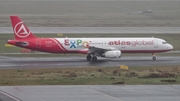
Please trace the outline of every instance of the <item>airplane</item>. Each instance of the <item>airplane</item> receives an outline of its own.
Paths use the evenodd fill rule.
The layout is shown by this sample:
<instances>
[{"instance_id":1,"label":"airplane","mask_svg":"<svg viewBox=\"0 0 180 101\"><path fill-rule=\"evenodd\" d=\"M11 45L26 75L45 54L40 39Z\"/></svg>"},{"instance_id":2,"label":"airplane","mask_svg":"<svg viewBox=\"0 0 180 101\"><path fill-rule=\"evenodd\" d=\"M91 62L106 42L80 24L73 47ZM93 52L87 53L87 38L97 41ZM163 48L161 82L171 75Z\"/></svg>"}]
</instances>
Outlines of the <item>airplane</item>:
<instances>
[{"instance_id":1,"label":"airplane","mask_svg":"<svg viewBox=\"0 0 180 101\"><path fill-rule=\"evenodd\" d=\"M40 38L34 35L21 20L18 16L10 16L11 21L15 38L16 39L8 40L7 44L15 45L15 46L29 49L43 52L54 53L74 53L87 54L86 58L88 62L89 61L97 61L97 56L107 58L120 58L122 53L152 53L153 60L156 60L155 52L156 53L171 51L173 48L173 46L165 41L165 40L159 38L149 37L144 37L138 38L140 37L129 38L123 37L125 38Z\"/></svg>"},{"instance_id":2,"label":"airplane","mask_svg":"<svg viewBox=\"0 0 180 101\"><path fill-rule=\"evenodd\" d=\"M123 8L124 10L129 11L131 11L126 14L146 14L159 13L173 12L178 12L176 13L180 12L180 10L151 10L153 9L141 10L141 11L133 9L127 8Z\"/></svg>"}]
</instances>

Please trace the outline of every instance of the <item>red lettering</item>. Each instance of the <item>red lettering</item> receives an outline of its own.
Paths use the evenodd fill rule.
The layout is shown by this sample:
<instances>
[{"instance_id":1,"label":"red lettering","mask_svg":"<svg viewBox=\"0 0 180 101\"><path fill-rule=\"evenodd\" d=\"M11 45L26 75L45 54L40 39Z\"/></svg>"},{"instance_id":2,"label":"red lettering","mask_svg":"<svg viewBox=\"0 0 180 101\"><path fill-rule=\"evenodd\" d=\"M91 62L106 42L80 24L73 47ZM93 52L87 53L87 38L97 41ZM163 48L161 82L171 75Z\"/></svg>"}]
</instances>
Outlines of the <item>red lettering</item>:
<instances>
[{"instance_id":1,"label":"red lettering","mask_svg":"<svg viewBox=\"0 0 180 101\"><path fill-rule=\"evenodd\" d=\"M138 41L138 45L142 45L142 41Z\"/></svg>"},{"instance_id":2,"label":"red lettering","mask_svg":"<svg viewBox=\"0 0 180 101\"><path fill-rule=\"evenodd\" d=\"M65 45L67 46L71 45L69 43L69 39L65 39L64 42Z\"/></svg>"},{"instance_id":3,"label":"red lettering","mask_svg":"<svg viewBox=\"0 0 180 101\"><path fill-rule=\"evenodd\" d=\"M147 45L148 44L147 41L143 41L143 45Z\"/></svg>"},{"instance_id":4,"label":"red lettering","mask_svg":"<svg viewBox=\"0 0 180 101\"><path fill-rule=\"evenodd\" d=\"M118 40L118 45L120 45L120 40Z\"/></svg>"},{"instance_id":5,"label":"red lettering","mask_svg":"<svg viewBox=\"0 0 180 101\"><path fill-rule=\"evenodd\" d=\"M153 45L153 41L148 41L148 43L147 41L148 45Z\"/></svg>"},{"instance_id":6,"label":"red lettering","mask_svg":"<svg viewBox=\"0 0 180 101\"><path fill-rule=\"evenodd\" d=\"M117 40L115 41L109 41L109 43L107 44L112 45L129 45L133 46L142 45L153 45L153 40L151 41L143 41L145 40L140 41L136 40L137 41L123 41Z\"/></svg>"},{"instance_id":7,"label":"red lettering","mask_svg":"<svg viewBox=\"0 0 180 101\"><path fill-rule=\"evenodd\" d=\"M120 40L116 41L114 41L115 46L116 45L120 45Z\"/></svg>"},{"instance_id":8,"label":"red lettering","mask_svg":"<svg viewBox=\"0 0 180 101\"><path fill-rule=\"evenodd\" d=\"M130 41L126 41L126 45L130 45L132 43Z\"/></svg>"},{"instance_id":9,"label":"red lettering","mask_svg":"<svg viewBox=\"0 0 180 101\"><path fill-rule=\"evenodd\" d=\"M110 45L114 45L114 42L113 41L109 41L108 45L109 44Z\"/></svg>"},{"instance_id":10,"label":"red lettering","mask_svg":"<svg viewBox=\"0 0 180 101\"><path fill-rule=\"evenodd\" d=\"M133 41L131 42L132 46L136 46L136 41Z\"/></svg>"},{"instance_id":11,"label":"red lettering","mask_svg":"<svg viewBox=\"0 0 180 101\"><path fill-rule=\"evenodd\" d=\"M122 40L121 45L125 45L126 43L127 42L123 41Z\"/></svg>"}]
</instances>

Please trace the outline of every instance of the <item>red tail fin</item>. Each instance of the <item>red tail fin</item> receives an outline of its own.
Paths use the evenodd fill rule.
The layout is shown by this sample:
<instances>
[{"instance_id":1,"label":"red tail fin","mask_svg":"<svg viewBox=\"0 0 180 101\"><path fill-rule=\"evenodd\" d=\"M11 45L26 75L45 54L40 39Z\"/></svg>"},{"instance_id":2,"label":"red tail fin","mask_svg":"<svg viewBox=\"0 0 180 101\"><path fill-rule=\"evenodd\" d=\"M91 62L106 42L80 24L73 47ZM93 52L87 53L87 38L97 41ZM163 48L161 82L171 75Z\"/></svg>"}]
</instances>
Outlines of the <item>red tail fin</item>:
<instances>
[{"instance_id":1,"label":"red tail fin","mask_svg":"<svg viewBox=\"0 0 180 101\"><path fill-rule=\"evenodd\" d=\"M15 39L19 40L24 39L29 39L36 38L36 36L34 36L31 32L21 20L18 16L10 16L11 21L14 33Z\"/></svg>"}]
</instances>

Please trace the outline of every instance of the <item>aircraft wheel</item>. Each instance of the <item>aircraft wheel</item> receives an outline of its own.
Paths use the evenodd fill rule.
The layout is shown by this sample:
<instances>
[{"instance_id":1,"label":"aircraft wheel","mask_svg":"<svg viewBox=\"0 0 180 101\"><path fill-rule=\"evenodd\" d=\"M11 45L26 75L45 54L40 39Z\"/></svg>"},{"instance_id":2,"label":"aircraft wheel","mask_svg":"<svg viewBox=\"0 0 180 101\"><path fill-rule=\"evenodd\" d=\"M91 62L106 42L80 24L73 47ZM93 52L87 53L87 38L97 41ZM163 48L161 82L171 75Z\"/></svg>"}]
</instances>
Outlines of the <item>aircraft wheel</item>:
<instances>
[{"instance_id":1,"label":"aircraft wheel","mask_svg":"<svg viewBox=\"0 0 180 101\"><path fill-rule=\"evenodd\" d=\"M93 62L97 61L97 57L95 56L93 56L92 59Z\"/></svg>"},{"instance_id":2,"label":"aircraft wheel","mask_svg":"<svg viewBox=\"0 0 180 101\"><path fill-rule=\"evenodd\" d=\"M91 55L87 55L86 59L88 60L86 61L91 61L92 58Z\"/></svg>"},{"instance_id":3,"label":"aircraft wheel","mask_svg":"<svg viewBox=\"0 0 180 101\"><path fill-rule=\"evenodd\" d=\"M156 60L156 57L153 57L153 60Z\"/></svg>"}]
</instances>

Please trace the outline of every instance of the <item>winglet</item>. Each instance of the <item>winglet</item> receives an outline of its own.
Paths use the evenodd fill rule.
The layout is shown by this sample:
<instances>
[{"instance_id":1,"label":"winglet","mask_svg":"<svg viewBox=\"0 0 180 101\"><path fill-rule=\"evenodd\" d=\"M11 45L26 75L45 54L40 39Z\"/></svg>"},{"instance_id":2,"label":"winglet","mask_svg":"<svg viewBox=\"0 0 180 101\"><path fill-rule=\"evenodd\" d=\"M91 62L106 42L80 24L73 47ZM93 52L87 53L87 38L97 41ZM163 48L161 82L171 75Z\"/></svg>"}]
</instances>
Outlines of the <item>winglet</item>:
<instances>
[{"instance_id":1,"label":"winglet","mask_svg":"<svg viewBox=\"0 0 180 101\"><path fill-rule=\"evenodd\" d=\"M13 29L14 35L16 40L27 39L32 39L37 37L35 36L31 33L31 32L21 20L18 16L10 16L11 21Z\"/></svg>"}]
</instances>

